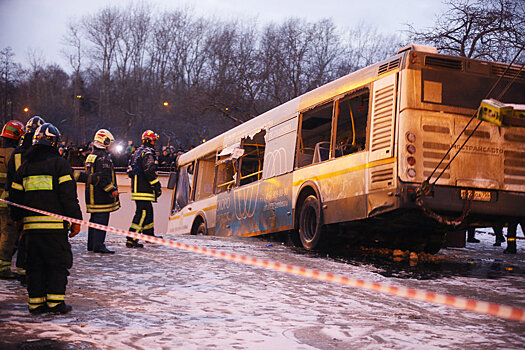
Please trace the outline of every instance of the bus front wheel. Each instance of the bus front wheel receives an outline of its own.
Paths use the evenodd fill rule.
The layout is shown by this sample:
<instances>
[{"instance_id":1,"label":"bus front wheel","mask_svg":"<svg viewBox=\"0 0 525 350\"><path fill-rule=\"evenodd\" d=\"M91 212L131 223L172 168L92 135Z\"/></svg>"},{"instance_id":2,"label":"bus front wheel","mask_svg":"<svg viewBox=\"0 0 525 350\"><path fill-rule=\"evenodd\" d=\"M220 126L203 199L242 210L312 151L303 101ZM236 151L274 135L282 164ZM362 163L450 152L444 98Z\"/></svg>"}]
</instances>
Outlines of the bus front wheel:
<instances>
[{"instance_id":1,"label":"bus front wheel","mask_svg":"<svg viewBox=\"0 0 525 350\"><path fill-rule=\"evenodd\" d=\"M197 228L196 233L198 235L207 235L207 231L206 224L203 222L201 222Z\"/></svg>"},{"instance_id":2,"label":"bus front wheel","mask_svg":"<svg viewBox=\"0 0 525 350\"><path fill-rule=\"evenodd\" d=\"M322 215L320 202L314 195L310 195L304 201L300 212L299 223L299 234L301 242L304 248L308 250L312 250L319 246L322 238L323 225L322 224Z\"/></svg>"}]
</instances>

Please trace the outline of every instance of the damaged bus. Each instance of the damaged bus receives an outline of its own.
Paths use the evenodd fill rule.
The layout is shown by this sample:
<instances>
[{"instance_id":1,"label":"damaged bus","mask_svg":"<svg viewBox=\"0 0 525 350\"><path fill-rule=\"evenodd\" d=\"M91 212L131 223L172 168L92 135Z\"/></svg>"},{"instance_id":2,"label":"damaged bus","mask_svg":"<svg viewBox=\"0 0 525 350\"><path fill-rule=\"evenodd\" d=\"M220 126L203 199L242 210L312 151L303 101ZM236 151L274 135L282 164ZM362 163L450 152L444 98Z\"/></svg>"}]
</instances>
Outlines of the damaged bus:
<instances>
[{"instance_id":1,"label":"damaged bus","mask_svg":"<svg viewBox=\"0 0 525 350\"><path fill-rule=\"evenodd\" d=\"M515 126L503 127L485 122L476 127L468 125L483 99L498 96L502 102L525 104L525 72L519 67L439 54L434 47L412 45L403 49L394 57L354 72L285 103L206 142L180 156L170 182L174 191L167 233L246 237L285 231L290 234L293 242L307 249L314 249L342 238L349 244L373 243L381 245L434 253L441 248L447 232L452 230L504 224L525 216L525 116L517 115ZM468 138L468 142L461 148L461 143ZM491 96L486 96L494 86Z\"/></svg>"}]
</instances>

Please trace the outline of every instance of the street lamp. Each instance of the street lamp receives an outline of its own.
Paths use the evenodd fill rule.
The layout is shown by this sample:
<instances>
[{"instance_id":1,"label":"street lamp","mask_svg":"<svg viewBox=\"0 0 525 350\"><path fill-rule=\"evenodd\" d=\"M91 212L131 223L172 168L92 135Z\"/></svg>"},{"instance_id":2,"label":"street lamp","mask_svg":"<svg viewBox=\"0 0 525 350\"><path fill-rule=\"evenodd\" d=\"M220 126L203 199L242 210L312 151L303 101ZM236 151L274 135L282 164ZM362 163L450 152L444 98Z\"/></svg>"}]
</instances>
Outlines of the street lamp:
<instances>
[{"instance_id":1,"label":"street lamp","mask_svg":"<svg viewBox=\"0 0 525 350\"><path fill-rule=\"evenodd\" d=\"M165 102L164 100L163 105L167 107L169 103L166 101Z\"/></svg>"},{"instance_id":2,"label":"street lamp","mask_svg":"<svg viewBox=\"0 0 525 350\"><path fill-rule=\"evenodd\" d=\"M30 108L26 107L22 110L27 113L29 110L29 109Z\"/></svg>"}]
</instances>

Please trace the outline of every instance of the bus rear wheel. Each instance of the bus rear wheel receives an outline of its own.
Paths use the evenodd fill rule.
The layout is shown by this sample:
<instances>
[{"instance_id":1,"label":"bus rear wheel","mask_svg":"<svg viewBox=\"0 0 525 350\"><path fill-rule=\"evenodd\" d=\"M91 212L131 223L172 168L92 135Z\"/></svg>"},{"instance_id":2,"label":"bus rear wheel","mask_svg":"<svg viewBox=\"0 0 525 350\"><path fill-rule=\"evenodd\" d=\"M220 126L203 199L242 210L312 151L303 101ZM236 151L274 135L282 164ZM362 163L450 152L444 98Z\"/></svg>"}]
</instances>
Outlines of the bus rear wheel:
<instances>
[{"instance_id":1,"label":"bus rear wheel","mask_svg":"<svg viewBox=\"0 0 525 350\"><path fill-rule=\"evenodd\" d=\"M320 246L322 238L323 225L322 224L322 215L320 201L315 196L311 195L305 199L301 208L299 219L299 234L301 242L304 248L308 250L314 249Z\"/></svg>"}]
</instances>

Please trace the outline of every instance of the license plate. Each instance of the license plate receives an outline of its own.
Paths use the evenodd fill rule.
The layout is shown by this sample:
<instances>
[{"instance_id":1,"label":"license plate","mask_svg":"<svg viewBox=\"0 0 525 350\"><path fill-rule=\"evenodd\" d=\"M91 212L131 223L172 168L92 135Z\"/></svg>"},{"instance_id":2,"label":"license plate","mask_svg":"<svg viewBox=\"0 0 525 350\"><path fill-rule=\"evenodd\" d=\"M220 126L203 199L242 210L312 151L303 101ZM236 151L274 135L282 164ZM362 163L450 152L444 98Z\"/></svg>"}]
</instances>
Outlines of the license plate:
<instances>
[{"instance_id":1,"label":"license plate","mask_svg":"<svg viewBox=\"0 0 525 350\"><path fill-rule=\"evenodd\" d=\"M461 190L461 198L464 199L471 199L477 201L491 202L491 192L487 191L469 190Z\"/></svg>"}]
</instances>

